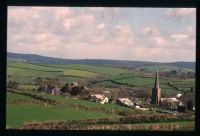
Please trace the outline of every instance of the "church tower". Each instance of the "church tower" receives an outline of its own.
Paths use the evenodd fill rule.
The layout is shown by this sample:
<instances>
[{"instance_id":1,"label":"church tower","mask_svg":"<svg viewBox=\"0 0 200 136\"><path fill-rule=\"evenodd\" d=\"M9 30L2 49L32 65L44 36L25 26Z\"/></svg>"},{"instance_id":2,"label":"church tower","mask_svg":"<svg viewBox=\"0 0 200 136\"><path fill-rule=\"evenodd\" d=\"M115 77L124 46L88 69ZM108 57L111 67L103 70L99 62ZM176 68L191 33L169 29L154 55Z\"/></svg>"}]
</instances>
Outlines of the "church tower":
<instances>
[{"instance_id":1,"label":"church tower","mask_svg":"<svg viewBox=\"0 0 200 136\"><path fill-rule=\"evenodd\" d=\"M158 105L160 105L161 97L161 90L159 86L159 84L158 71L157 69L156 75L154 87L152 89L152 95L151 100L151 104Z\"/></svg>"}]
</instances>

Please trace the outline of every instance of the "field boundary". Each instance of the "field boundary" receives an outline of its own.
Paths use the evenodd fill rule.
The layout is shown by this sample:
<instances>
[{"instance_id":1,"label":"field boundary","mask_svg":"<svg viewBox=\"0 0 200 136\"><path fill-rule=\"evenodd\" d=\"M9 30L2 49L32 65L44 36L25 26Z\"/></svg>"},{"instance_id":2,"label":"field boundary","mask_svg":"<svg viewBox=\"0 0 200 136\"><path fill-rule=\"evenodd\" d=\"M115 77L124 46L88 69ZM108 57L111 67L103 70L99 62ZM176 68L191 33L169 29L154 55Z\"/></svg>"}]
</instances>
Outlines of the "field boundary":
<instances>
[{"instance_id":1,"label":"field boundary","mask_svg":"<svg viewBox=\"0 0 200 136\"><path fill-rule=\"evenodd\" d=\"M74 68L69 68L63 67L53 66L46 64L40 64L27 62L27 64L30 64L38 66L48 67L55 68L66 69L70 69L74 70L72 69L77 70L84 71L98 74L100 73L92 71L82 69Z\"/></svg>"},{"instance_id":2,"label":"field boundary","mask_svg":"<svg viewBox=\"0 0 200 136\"><path fill-rule=\"evenodd\" d=\"M101 129L103 128L99 126L113 126L117 127L118 126L129 125L138 125L142 123L170 123L174 124L178 121L194 121L194 118L192 118L187 115L178 115L160 114L153 114L149 115L137 115L125 117L106 118L92 119L71 120L66 121L66 120L55 121L51 121L37 122L36 121L24 123L20 128L21 129L67 129L71 130L76 129L80 130L83 129L88 129L97 126L97 128ZM119 128L123 128L124 127L118 127ZM124 128L126 129L128 128L126 127Z\"/></svg>"},{"instance_id":3,"label":"field boundary","mask_svg":"<svg viewBox=\"0 0 200 136\"><path fill-rule=\"evenodd\" d=\"M12 66L8 66L6 67L14 68L23 69L36 71L49 72L64 72L62 71L51 71L41 70L29 68L25 68Z\"/></svg>"}]
</instances>

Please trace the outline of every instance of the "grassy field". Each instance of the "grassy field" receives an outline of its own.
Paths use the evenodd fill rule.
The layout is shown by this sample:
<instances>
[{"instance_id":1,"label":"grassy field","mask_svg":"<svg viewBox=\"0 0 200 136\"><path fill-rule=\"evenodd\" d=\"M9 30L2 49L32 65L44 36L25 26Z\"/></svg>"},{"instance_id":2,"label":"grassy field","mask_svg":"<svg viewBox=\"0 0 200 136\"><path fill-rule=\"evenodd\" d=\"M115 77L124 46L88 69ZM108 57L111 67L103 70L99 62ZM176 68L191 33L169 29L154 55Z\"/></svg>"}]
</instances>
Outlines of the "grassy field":
<instances>
[{"instance_id":1,"label":"grassy field","mask_svg":"<svg viewBox=\"0 0 200 136\"><path fill-rule=\"evenodd\" d=\"M127 83L134 86L133 89L137 90L145 87L150 89L153 87L154 81L154 77L148 77L134 71L135 70L131 70L120 68L116 68L103 66L87 65L76 64L64 65L51 65L37 64L22 62L15 62L9 61L8 64L7 70L7 74L10 75L10 79L13 79L19 81L23 84L25 84L34 85L35 81L34 81L37 77L48 78L57 78L61 80L64 85L66 82L70 83L74 81L79 81L87 79L99 74L104 74L108 75L105 81L100 82L96 85L103 85L101 86L113 84L111 81L117 82L125 84ZM162 92L170 94L175 94L178 92L177 91L167 85L168 80L181 89L185 89L187 90L195 86L195 81L193 80L185 80L165 78L160 78L160 84L162 91ZM158 66L160 72L161 71L166 71L167 68L163 66ZM154 71L156 67L152 65L150 70ZM171 66L171 70L172 68L174 66Z\"/></svg>"},{"instance_id":2,"label":"grassy field","mask_svg":"<svg viewBox=\"0 0 200 136\"><path fill-rule=\"evenodd\" d=\"M103 104L92 102L85 100L77 99L73 97L69 96L65 97L63 96L59 96L49 95L44 93L40 93L36 95L38 95L44 97L42 98L47 98L55 100L61 103L69 103L79 105L87 106L93 108L97 108L101 109L102 108L110 110L111 109L116 109L122 111L129 111L133 113L138 111L137 110L141 111L141 113L148 113L148 111L142 111L138 109L133 109L126 107L121 106L111 103L113 104ZM35 94L34 92L33 94Z\"/></svg>"},{"instance_id":3,"label":"grassy field","mask_svg":"<svg viewBox=\"0 0 200 136\"><path fill-rule=\"evenodd\" d=\"M6 94L7 98L6 96L7 102L8 102L12 100L33 100L33 98L25 96L19 94L15 94L13 93L7 92L7 96Z\"/></svg>"},{"instance_id":4,"label":"grassy field","mask_svg":"<svg viewBox=\"0 0 200 136\"><path fill-rule=\"evenodd\" d=\"M116 76L122 73L126 73L131 71L125 69L119 68L115 68L102 66L88 65L75 64L72 64L68 65L56 65L63 68L67 68L78 69L90 71L98 73L107 74L111 75L112 76Z\"/></svg>"},{"instance_id":5,"label":"grassy field","mask_svg":"<svg viewBox=\"0 0 200 136\"><path fill-rule=\"evenodd\" d=\"M132 85L131 88L136 91L145 88L151 90L154 84L155 78L150 76L145 76L135 71L121 68L108 67L104 66L84 65L79 64L67 65L53 65L35 64L23 62L8 62L7 71L7 80L16 80L20 82L19 91L25 91L35 93L35 92L31 90L39 88L35 84L35 80L37 77L48 78L58 78L64 85L66 82L70 83L74 81L81 81L92 78L97 75L102 74L108 75L100 82L94 85L97 86L102 86L120 83L127 85ZM12 93L7 92L7 120L6 124L9 126L18 127L25 122L33 121L62 120L67 120L93 118L120 116L116 114L112 114L104 112L88 110L80 109L76 109L68 105L72 104L82 106L86 106L90 109L94 108L99 109L110 110L112 109L122 111L128 111L134 114L140 113L149 114L149 111L144 111L138 112L138 110L125 107L119 106L115 104L107 104L103 105L98 103L90 102L85 100L75 99L72 97L55 96L46 94L37 93L37 95L47 98L55 100L62 105L51 105L45 106L43 102L43 104L31 103L34 99L30 97ZM195 80L185 80L166 78L159 78L160 83L161 91L170 94L177 94L177 91L167 85L169 81L181 89L189 89L195 86ZM8 102L20 100L31 101L28 103L10 103Z\"/></svg>"},{"instance_id":6,"label":"grassy field","mask_svg":"<svg viewBox=\"0 0 200 136\"><path fill-rule=\"evenodd\" d=\"M178 70L181 68L174 66L169 66L163 65L165 66L159 65L155 65L151 66L142 66L137 69L146 68L147 71L154 72L158 69L158 71L163 72L174 70ZM180 69L184 72L194 72L194 70L192 69L186 68L182 68Z\"/></svg>"},{"instance_id":7,"label":"grassy field","mask_svg":"<svg viewBox=\"0 0 200 136\"><path fill-rule=\"evenodd\" d=\"M105 113L91 111L87 110L83 110L71 108L65 108L57 106L46 106L34 104L23 104L17 105L13 104L9 104L8 106L7 104L7 111L6 115L7 126L10 126L17 127L21 125L25 122L34 121L56 120L70 120L75 119L94 118L107 117L111 117L114 115L110 115Z\"/></svg>"}]
</instances>

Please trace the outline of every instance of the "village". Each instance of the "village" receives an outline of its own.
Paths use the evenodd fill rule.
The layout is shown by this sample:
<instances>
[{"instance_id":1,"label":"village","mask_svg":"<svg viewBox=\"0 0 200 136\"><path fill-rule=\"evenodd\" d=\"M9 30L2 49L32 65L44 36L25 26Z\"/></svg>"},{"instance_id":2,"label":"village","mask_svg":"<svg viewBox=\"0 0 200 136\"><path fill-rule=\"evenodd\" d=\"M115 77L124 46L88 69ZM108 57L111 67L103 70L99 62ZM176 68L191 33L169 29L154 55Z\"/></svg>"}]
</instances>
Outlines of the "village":
<instances>
[{"instance_id":1,"label":"village","mask_svg":"<svg viewBox=\"0 0 200 136\"><path fill-rule=\"evenodd\" d=\"M61 95L66 96L67 94L75 97L73 98L76 99L81 99L102 104L107 104L114 103L118 105L136 109L145 110L152 110L152 107L160 108L168 110L167 113L187 112L191 111L195 111L195 106L193 98L194 97L193 88L191 88L191 91L186 93L182 93L178 92L174 97L162 97L161 89L159 83L159 74L157 69L155 80L151 93L151 98L146 99L140 98L134 97L136 98L132 98L127 95L118 96L114 93L110 91L105 89L100 91L96 91L91 88L84 85L80 85L79 82L73 82L70 84L66 83L64 86L60 86L57 82L49 83L41 83L37 91L40 93L47 93L53 95ZM170 83L167 84L169 84L173 87Z\"/></svg>"}]
</instances>

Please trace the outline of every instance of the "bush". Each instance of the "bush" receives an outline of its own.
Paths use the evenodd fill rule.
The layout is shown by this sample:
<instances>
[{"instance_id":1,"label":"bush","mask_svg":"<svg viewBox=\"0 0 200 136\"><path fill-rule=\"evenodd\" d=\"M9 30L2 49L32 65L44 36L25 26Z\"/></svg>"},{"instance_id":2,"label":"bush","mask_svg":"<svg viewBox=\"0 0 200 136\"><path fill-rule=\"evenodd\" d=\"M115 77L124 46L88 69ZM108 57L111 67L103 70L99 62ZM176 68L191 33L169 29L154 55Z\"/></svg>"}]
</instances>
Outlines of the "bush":
<instances>
[{"instance_id":1,"label":"bush","mask_svg":"<svg viewBox=\"0 0 200 136\"><path fill-rule=\"evenodd\" d=\"M8 81L7 86L8 88L17 89L18 89L19 85L20 85L19 82L15 81Z\"/></svg>"}]
</instances>

